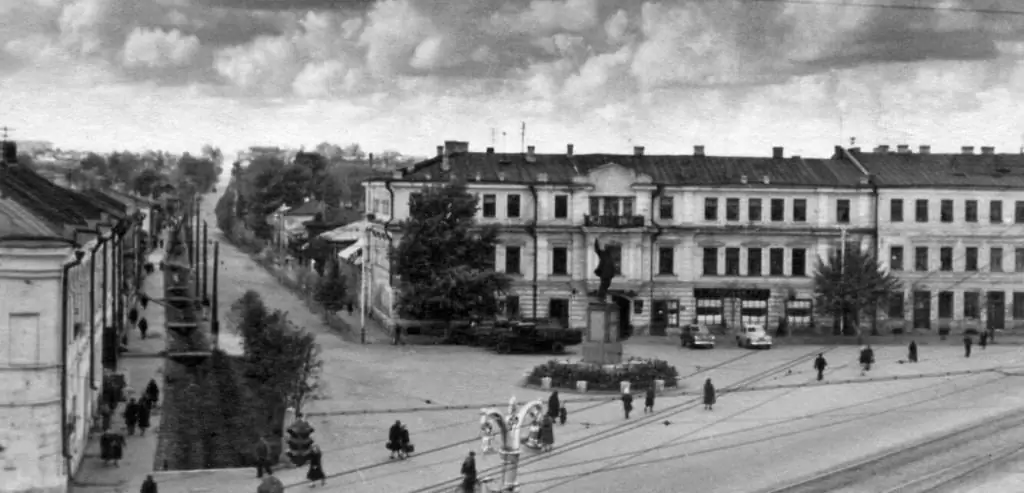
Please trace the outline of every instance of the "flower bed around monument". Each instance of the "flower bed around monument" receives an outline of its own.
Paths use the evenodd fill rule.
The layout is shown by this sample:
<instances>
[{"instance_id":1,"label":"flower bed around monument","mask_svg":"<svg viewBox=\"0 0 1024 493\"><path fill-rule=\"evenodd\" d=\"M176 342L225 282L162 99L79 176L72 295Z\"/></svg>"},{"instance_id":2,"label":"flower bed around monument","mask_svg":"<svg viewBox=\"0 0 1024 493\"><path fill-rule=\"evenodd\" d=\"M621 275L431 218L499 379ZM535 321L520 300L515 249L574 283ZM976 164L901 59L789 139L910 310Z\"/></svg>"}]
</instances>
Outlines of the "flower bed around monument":
<instances>
[{"instance_id":1,"label":"flower bed around monument","mask_svg":"<svg viewBox=\"0 0 1024 493\"><path fill-rule=\"evenodd\" d=\"M619 391L621 381L630 381L631 389L643 391L653 386L655 380L664 380L666 388L673 388L678 386L679 375L676 369L663 360L651 359L631 359L620 364L609 367L588 363L551 360L534 368L527 377L527 384L540 386L544 377L551 377L551 386L555 389L575 389L578 381L586 381L588 390L603 391Z\"/></svg>"}]
</instances>

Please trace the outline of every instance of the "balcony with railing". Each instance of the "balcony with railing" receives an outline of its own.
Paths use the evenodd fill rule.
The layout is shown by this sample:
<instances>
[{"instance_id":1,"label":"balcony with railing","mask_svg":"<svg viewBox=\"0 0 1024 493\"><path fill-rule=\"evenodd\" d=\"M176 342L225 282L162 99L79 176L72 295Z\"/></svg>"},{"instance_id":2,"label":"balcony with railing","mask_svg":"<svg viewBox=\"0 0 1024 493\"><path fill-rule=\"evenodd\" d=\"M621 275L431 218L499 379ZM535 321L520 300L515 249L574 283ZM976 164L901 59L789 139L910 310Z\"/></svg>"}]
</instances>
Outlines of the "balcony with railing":
<instances>
[{"instance_id":1,"label":"balcony with railing","mask_svg":"<svg viewBox=\"0 0 1024 493\"><path fill-rule=\"evenodd\" d=\"M584 225L588 227L597 227L623 229L624 228L642 228L645 224L644 216L636 215L584 215Z\"/></svg>"}]
</instances>

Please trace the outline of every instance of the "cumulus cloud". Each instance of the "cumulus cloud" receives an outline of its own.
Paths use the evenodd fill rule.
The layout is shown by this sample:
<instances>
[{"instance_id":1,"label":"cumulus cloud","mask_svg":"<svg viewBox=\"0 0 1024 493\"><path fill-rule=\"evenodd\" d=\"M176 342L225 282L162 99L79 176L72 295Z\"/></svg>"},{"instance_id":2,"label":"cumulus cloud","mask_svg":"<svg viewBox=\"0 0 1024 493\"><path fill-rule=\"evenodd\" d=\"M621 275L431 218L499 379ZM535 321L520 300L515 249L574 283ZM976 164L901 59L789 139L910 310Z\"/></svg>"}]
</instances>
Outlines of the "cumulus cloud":
<instances>
[{"instance_id":1,"label":"cumulus cloud","mask_svg":"<svg viewBox=\"0 0 1024 493\"><path fill-rule=\"evenodd\" d=\"M126 65L132 67L144 67L159 68L171 66L181 66L187 64L197 52L200 46L200 40L194 35L184 35L177 29L166 31L159 29L136 28L129 36L125 44L123 54L123 60Z\"/></svg>"},{"instance_id":2,"label":"cumulus cloud","mask_svg":"<svg viewBox=\"0 0 1024 493\"><path fill-rule=\"evenodd\" d=\"M288 39L277 37L261 37L246 45L225 49L217 54L214 64L216 71L229 82L244 89L268 95L276 95L291 87L293 78L301 67L295 47Z\"/></svg>"}]
</instances>

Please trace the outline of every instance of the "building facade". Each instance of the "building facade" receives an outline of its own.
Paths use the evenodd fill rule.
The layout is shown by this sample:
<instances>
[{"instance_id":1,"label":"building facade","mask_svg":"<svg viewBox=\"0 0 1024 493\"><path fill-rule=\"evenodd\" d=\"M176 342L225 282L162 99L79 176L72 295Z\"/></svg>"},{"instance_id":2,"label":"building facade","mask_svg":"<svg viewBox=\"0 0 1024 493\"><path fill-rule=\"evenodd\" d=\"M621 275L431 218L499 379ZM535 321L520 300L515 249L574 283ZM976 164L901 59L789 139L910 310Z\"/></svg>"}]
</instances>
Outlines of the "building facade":
<instances>
[{"instance_id":1,"label":"building facade","mask_svg":"<svg viewBox=\"0 0 1024 493\"><path fill-rule=\"evenodd\" d=\"M844 157L863 166L879 184L878 237L880 256L888 269L903 280L904 292L891 300L883 314L884 324L889 329L946 329L955 332L965 329L1024 329L1024 287L1020 278L1024 273L1024 154L996 154L992 147L963 147L959 154L933 154L927 145L912 151L909 146L898 146L895 150L880 146L870 153L851 148Z\"/></svg>"},{"instance_id":2,"label":"building facade","mask_svg":"<svg viewBox=\"0 0 1024 493\"><path fill-rule=\"evenodd\" d=\"M683 324L696 321L733 328L745 324L808 326L813 322L812 277L818 256L826 256L845 233L849 241L870 247L875 213L872 186L866 171L853 160L786 157L780 147L767 156L746 158L710 156L698 145L692 155L646 156L641 146L624 155L593 154L577 155L570 144L564 155L536 154L531 146L525 154L470 152L466 142L447 142L434 158L367 183L366 208L382 230L371 236L370 304L381 319L393 319L394 273L390 271L388 252L402 238L398 223L409 217L410 198L424 187L462 180L480 198L479 223L501 225L502 244L495 253L495 267L515 279L504 306L510 316L559 319L569 327L584 328L588 296L597 289L595 242L612 251L618 273L612 283L612 298L619 306L622 331L656 334L674 333Z\"/></svg>"}]
</instances>

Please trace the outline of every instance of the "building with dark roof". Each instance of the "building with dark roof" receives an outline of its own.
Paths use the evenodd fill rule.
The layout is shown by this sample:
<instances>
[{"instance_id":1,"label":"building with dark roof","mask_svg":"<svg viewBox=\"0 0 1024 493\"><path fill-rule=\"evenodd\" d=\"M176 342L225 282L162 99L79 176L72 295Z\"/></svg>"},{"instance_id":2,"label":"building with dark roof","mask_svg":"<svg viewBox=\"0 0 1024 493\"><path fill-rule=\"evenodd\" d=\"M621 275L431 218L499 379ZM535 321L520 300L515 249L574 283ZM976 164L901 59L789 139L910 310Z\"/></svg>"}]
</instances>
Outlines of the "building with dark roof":
<instances>
[{"instance_id":1,"label":"building with dark roof","mask_svg":"<svg viewBox=\"0 0 1024 493\"><path fill-rule=\"evenodd\" d=\"M515 281L505 303L509 315L530 318L555 318L572 327L584 328L588 295L597 289L595 241L612 250L619 274L612 282L612 297L620 308L621 331L656 334L677 333L682 325L695 322L730 328L751 325L801 327L812 323L811 280L817 257L826 255L845 233L850 241L870 247L874 216L873 188L867 171L852 159L812 159L786 155L780 146L763 156L737 157L709 155L701 145L688 155L649 155L639 146L630 154L577 154L571 144L562 154L537 154L532 146L524 153L471 152L467 143L450 141L438 147L436 156L385 177L366 181L366 208L390 235L374 235L378 242L400 241L399 222L409 217L410 198L425 186L459 180L480 197L479 222L502 225L502 245L495 254L496 268L512 275ZM371 255L371 301L381 318L391 317L392 288L387 254Z\"/></svg>"},{"instance_id":2,"label":"building with dark roof","mask_svg":"<svg viewBox=\"0 0 1024 493\"><path fill-rule=\"evenodd\" d=\"M0 307L0 369L5 377L0 380L0 429L7 431L3 442L8 462L0 477L5 491L65 491L84 456L92 423L105 382L104 369L117 370L114 348L123 325L135 280L126 275L132 264L124 259L134 230L141 221L128 207L97 191L77 192L56 185L16 161L17 146L5 140L0 158L0 289L4 294Z\"/></svg>"},{"instance_id":3,"label":"building with dark roof","mask_svg":"<svg viewBox=\"0 0 1024 493\"><path fill-rule=\"evenodd\" d=\"M964 146L958 154L932 153L929 145L913 149L906 145L894 147L879 146L871 152L838 149L834 157L864 167L878 189L877 243L881 258L888 268L904 280L905 291L902 296L893 298L885 311L884 325L892 329L936 329L954 332L986 329L999 330L1024 327L1024 292L1019 279L1024 270L1024 153L999 154L991 147Z\"/></svg>"}]
</instances>

